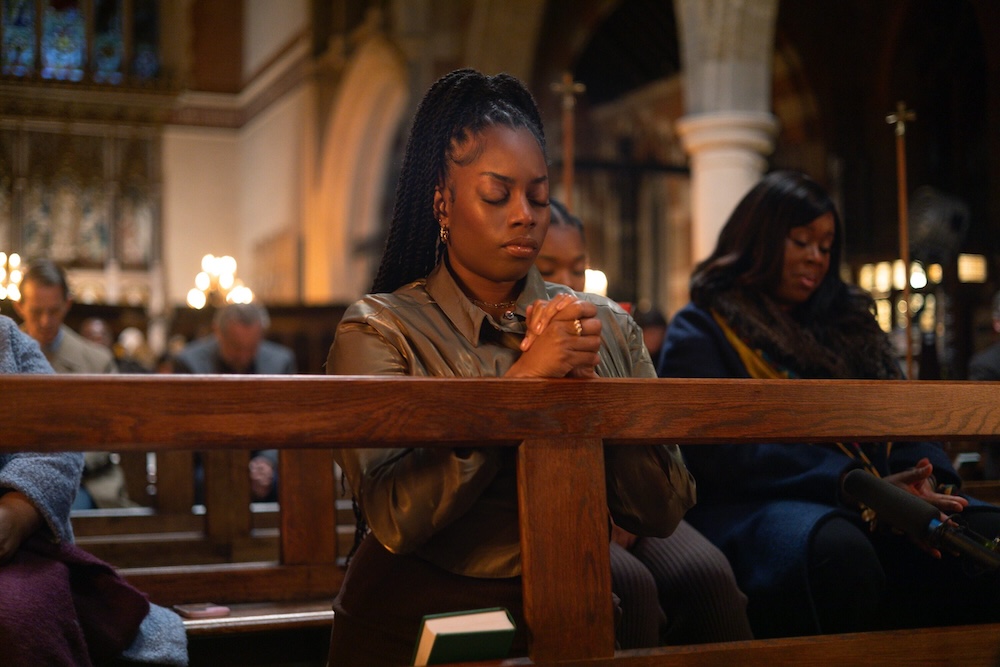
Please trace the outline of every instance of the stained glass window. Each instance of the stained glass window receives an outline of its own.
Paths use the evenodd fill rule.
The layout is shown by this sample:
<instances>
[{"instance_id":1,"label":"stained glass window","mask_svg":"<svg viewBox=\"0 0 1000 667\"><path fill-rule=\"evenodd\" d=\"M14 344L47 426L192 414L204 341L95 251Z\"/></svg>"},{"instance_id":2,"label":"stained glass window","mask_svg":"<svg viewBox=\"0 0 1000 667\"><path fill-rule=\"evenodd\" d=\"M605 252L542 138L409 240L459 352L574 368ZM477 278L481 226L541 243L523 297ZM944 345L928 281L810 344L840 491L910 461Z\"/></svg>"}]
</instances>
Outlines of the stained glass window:
<instances>
[{"instance_id":1,"label":"stained glass window","mask_svg":"<svg viewBox=\"0 0 1000 667\"><path fill-rule=\"evenodd\" d=\"M158 38L158 16L156 0L134 0L133 13L133 54L132 72L135 77L145 80L154 78L159 73Z\"/></svg>"},{"instance_id":2,"label":"stained glass window","mask_svg":"<svg viewBox=\"0 0 1000 667\"><path fill-rule=\"evenodd\" d=\"M3 45L1 70L4 75L24 76L34 70L35 49L35 24L36 20L34 0L3 0L2 32L0 36Z\"/></svg>"},{"instance_id":3,"label":"stained glass window","mask_svg":"<svg viewBox=\"0 0 1000 667\"><path fill-rule=\"evenodd\" d=\"M86 33L85 18L79 6L79 2L72 0L50 0L46 4L43 17L41 47L41 78L62 80L79 81L83 79L86 48Z\"/></svg>"},{"instance_id":4,"label":"stained glass window","mask_svg":"<svg viewBox=\"0 0 1000 667\"><path fill-rule=\"evenodd\" d=\"M122 81L122 68L124 57L124 43L122 27L122 0L94 0L94 35L92 51L93 77L95 82L117 84Z\"/></svg>"},{"instance_id":5,"label":"stained glass window","mask_svg":"<svg viewBox=\"0 0 1000 667\"><path fill-rule=\"evenodd\" d=\"M70 82L89 81L100 84L121 85L129 80L145 82L160 76L159 31L159 4L164 0L0 0L0 76L31 77Z\"/></svg>"}]
</instances>

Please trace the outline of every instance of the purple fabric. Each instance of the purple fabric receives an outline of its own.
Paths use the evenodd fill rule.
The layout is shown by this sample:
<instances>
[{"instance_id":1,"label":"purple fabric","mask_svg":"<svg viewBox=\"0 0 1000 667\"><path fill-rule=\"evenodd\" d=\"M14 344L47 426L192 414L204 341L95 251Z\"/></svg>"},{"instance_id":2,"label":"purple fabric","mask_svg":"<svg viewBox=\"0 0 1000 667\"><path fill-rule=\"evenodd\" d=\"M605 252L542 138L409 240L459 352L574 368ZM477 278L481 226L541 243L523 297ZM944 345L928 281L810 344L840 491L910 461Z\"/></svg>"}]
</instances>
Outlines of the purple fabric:
<instances>
[{"instance_id":1,"label":"purple fabric","mask_svg":"<svg viewBox=\"0 0 1000 667\"><path fill-rule=\"evenodd\" d=\"M72 544L49 542L38 535L27 540L9 562L0 566L0 638L4 665L90 666L120 655L133 641L143 619L149 612L149 602L145 595L124 581L111 566Z\"/></svg>"}]
</instances>

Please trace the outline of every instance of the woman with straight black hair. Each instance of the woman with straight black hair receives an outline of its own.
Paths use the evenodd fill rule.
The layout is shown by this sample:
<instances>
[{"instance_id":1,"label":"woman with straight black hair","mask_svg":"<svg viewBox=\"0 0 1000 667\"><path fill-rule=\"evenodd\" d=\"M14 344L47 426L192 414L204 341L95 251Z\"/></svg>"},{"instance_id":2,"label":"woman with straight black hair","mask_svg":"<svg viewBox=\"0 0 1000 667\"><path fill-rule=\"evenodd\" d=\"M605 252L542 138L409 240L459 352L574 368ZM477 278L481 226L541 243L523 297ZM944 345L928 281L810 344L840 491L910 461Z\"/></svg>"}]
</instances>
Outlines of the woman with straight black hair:
<instances>
[{"instance_id":1,"label":"woman with straight black hair","mask_svg":"<svg viewBox=\"0 0 1000 667\"><path fill-rule=\"evenodd\" d=\"M1000 620L1000 576L975 571L967 561L896 535L841 488L846 473L861 468L928 502L977 533L992 538L1000 534L1000 511L960 494L961 480L942 447L935 443L842 443L832 444L749 444L685 447L686 460L698 480L699 504L685 518L728 555L742 589L749 597L748 612L756 637L845 632ZM842 225L832 200L818 183L799 172L779 171L768 174L739 203L722 230L715 251L695 268L691 281L691 302L672 319L657 370L662 377L880 379L899 379L903 376L889 339L875 321L871 296L840 278Z\"/></svg>"}]
</instances>

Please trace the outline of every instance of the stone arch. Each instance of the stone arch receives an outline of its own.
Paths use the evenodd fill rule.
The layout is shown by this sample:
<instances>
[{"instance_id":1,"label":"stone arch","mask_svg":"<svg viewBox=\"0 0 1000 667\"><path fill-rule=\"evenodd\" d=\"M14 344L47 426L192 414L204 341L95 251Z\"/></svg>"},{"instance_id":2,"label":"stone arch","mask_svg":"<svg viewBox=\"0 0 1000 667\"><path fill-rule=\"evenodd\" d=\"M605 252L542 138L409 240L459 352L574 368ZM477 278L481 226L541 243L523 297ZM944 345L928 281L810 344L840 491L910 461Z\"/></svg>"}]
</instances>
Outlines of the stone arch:
<instances>
[{"instance_id":1,"label":"stone arch","mask_svg":"<svg viewBox=\"0 0 1000 667\"><path fill-rule=\"evenodd\" d=\"M322 141L313 199L315 213L306 224L303 236L304 298L308 303L351 303L368 290L373 269L371 256L357 250L381 235L383 204L393 152L393 145L405 116L408 99L407 72L403 58L385 36L375 35L360 46L346 67L330 112L321 124L327 128Z\"/></svg>"}]
</instances>

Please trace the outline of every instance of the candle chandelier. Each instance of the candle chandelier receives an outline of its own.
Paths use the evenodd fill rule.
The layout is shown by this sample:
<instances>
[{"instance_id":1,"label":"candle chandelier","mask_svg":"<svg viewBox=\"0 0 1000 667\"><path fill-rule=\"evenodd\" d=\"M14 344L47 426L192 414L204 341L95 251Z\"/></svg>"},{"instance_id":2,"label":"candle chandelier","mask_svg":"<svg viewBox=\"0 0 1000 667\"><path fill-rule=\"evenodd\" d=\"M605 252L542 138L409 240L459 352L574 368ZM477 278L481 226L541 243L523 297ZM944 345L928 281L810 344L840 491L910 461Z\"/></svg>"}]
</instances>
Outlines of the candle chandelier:
<instances>
[{"instance_id":1,"label":"candle chandelier","mask_svg":"<svg viewBox=\"0 0 1000 667\"><path fill-rule=\"evenodd\" d=\"M190 307L200 310L208 305L219 307L229 303L248 303L253 300L254 294L243 282L236 277L237 263L233 257L227 255L218 257L208 253L201 260L201 270L195 277L195 287L190 290L187 295L187 302Z\"/></svg>"},{"instance_id":2,"label":"candle chandelier","mask_svg":"<svg viewBox=\"0 0 1000 667\"><path fill-rule=\"evenodd\" d=\"M19 253L10 253L0 252L0 300L20 301L20 290L19 288L23 275L21 268L21 259Z\"/></svg>"}]
</instances>

